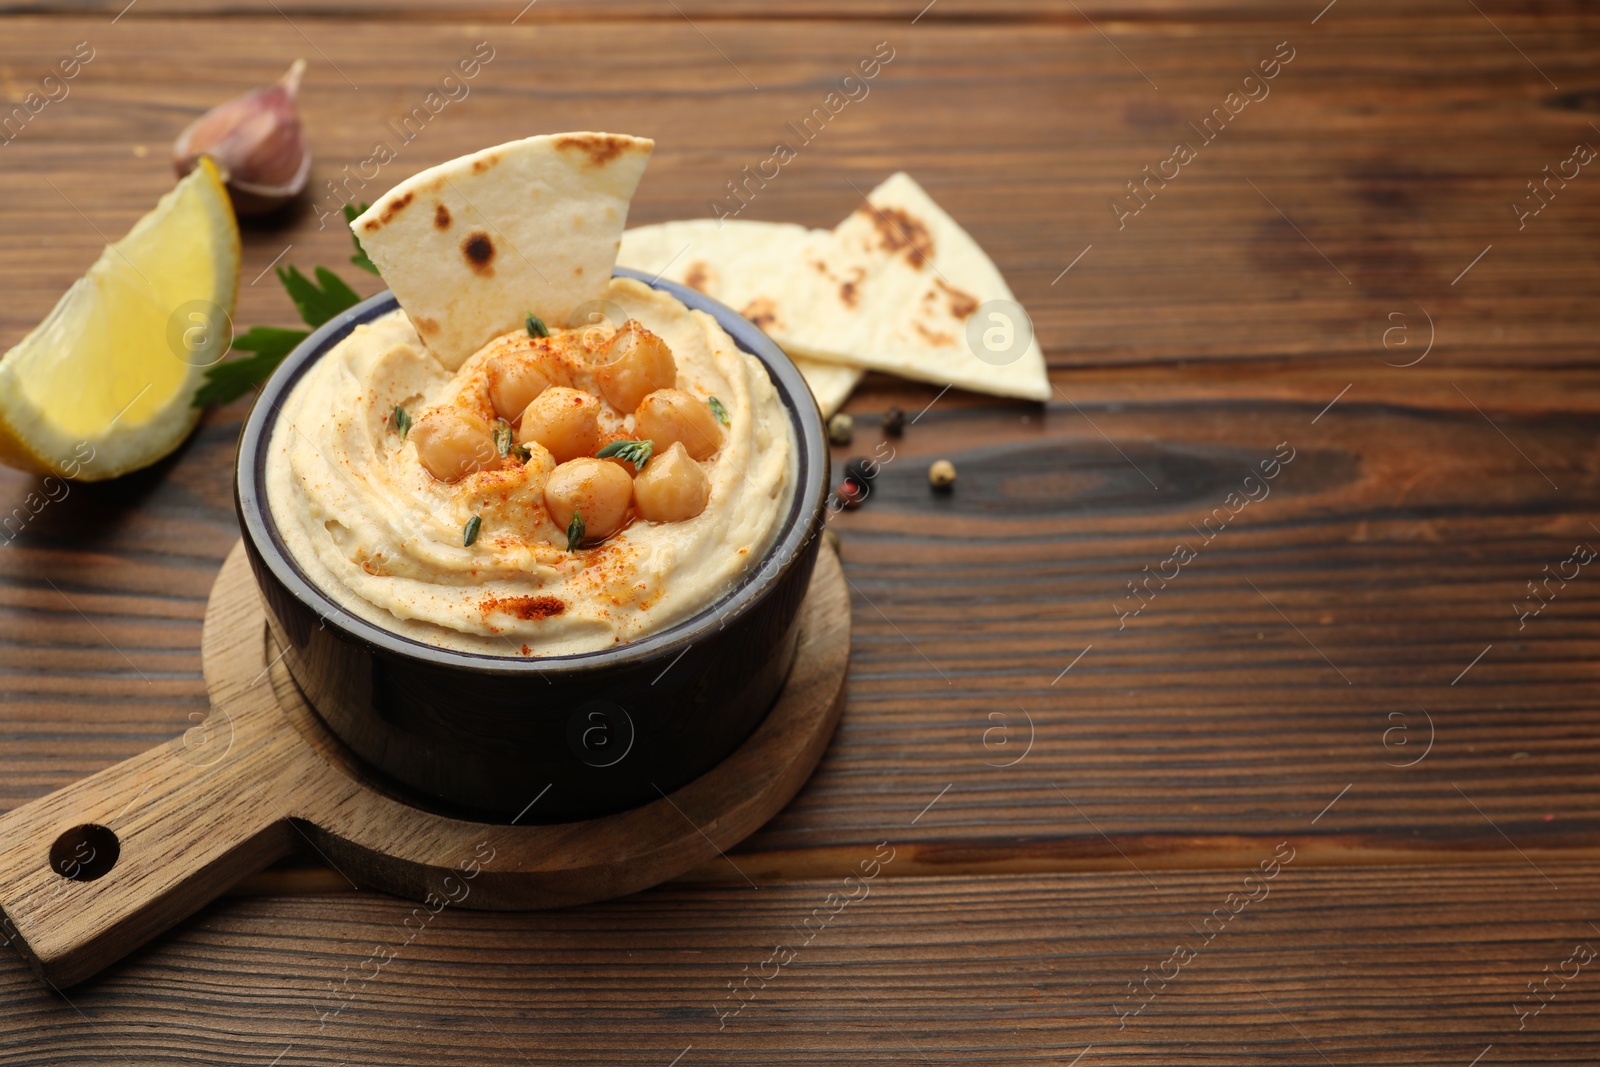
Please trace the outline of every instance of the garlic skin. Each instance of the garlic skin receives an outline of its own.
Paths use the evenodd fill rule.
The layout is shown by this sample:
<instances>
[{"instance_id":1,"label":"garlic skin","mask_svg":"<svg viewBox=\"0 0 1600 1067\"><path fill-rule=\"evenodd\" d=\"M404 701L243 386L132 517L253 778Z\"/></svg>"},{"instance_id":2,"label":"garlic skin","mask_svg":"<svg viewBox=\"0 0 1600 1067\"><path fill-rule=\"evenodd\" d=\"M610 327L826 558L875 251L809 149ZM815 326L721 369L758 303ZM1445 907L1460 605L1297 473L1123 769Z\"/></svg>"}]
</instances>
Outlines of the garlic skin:
<instances>
[{"instance_id":1,"label":"garlic skin","mask_svg":"<svg viewBox=\"0 0 1600 1067\"><path fill-rule=\"evenodd\" d=\"M261 215L290 201L305 189L310 175L311 154L295 101L306 63L299 58L277 82L242 95L215 107L187 127L178 137L173 147L173 163L179 177L187 175L203 156L209 156L222 172L235 208L240 215Z\"/></svg>"}]
</instances>

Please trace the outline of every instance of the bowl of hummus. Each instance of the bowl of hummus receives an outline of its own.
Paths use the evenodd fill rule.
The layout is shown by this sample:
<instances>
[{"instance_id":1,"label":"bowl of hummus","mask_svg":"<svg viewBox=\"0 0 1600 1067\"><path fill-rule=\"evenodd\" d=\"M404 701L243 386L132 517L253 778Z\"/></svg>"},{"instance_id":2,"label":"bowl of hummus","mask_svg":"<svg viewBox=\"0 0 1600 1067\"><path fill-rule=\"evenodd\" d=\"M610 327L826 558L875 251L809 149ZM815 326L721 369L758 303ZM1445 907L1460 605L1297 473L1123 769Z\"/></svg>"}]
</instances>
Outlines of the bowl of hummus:
<instances>
[{"instance_id":1,"label":"bowl of hummus","mask_svg":"<svg viewBox=\"0 0 1600 1067\"><path fill-rule=\"evenodd\" d=\"M517 141L425 171L390 192L352 226L392 288L326 323L289 355L259 396L241 435L236 485L245 542L284 667L309 704L354 754L415 804L487 820L555 823L599 816L651 801L711 769L751 734L774 702L795 656L798 613L818 550L829 472L820 414L799 371L756 326L695 290L614 267L616 244L651 142L609 134L565 134Z\"/></svg>"}]
</instances>

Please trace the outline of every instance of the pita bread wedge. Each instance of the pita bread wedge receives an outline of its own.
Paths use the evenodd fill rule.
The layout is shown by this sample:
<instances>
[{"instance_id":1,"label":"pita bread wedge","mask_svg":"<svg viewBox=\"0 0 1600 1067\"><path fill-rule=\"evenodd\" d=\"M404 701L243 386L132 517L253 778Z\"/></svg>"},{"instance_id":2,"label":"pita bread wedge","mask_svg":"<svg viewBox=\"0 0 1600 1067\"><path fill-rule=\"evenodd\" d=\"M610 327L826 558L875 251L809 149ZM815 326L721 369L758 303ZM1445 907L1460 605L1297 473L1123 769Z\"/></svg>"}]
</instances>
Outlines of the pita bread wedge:
<instances>
[{"instance_id":1,"label":"pita bread wedge","mask_svg":"<svg viewBox=\"0 0 1600 1067\"><path fill-rule=\"evenodd\" d=\"M627 230L623 235L617 263L696 288L749 318L785 348L808 383L825 417L834 413L848 397L864 372L844 362L819 362L793 346L793 340L818 313L816 303L826 296L820 267L830 257L833 239L830 231L808 229L798 225L748 221L703 219L664 223Z\"/></svg>"},{"instance_id":2,"label":"pita bread wedge","mask_svg":"<svg viewBox=\"0 0 1600 1067\"><path fill-rule=\"evenodd\" d=\"M606 292L631 198L653 149L652 140L608 133L579 132L531 137L467 155L423 171L399 184L351 224L354 232L426 343L451 370L492 338L522 326L529 311L551 325L565 325L574 310Z\"/></svg>"},{"instance_id":3,"label":"pita bread wedge","mask_svg":"<svg viewBox=\"0 0 1600 1067\"><path fill-rule=\"evenodd\" d=\"M805 380L818 404L824 419L829 418L841 408L865 373L863 369L846 364L825 362L799 356L792 356L793 361Z\"/></svg>"},{"instance_id":4,"label":"pita bread wedge","mask_svg":"<svg viewBox=\"0 0 1600 1067\"><path fill-rule=\"evenodd\" d=\"M862 368L993 394L1045 401L1051 394L1042 353L1004 278L976 242L907 175L897 172L872 192L864 205L829 232L794 225L728 220L695 220L644 227L625 234L619 260L625 265L655 271L703 290L756 322L796 360L827 413L834 391L853 387ZM817 362L847 368L851 376L824 377ZM1007 301L999 307L978 311L988 301Z\"/></svg>"},{"instance_id":5,"label":"pita bread wedge","mask_svg":"<svg viewBox=\"0 0 1600 1067\"><path fill-rule=\"evenodd\" d=\"M790 341L796 349L820 359L855 364L901 376L993 394L1045 401L1051 394L1042 353L1029 325L1014 313L993 319L987 310L972 330L987 353L981 360L968 343L969 324L980 307L991 300L1015 301L999 271L977 243L906 174L897 172L869 194L867 202L835 228L825 276L830 286L814 304L816 314Z\"/></svg>"}]
</instances>

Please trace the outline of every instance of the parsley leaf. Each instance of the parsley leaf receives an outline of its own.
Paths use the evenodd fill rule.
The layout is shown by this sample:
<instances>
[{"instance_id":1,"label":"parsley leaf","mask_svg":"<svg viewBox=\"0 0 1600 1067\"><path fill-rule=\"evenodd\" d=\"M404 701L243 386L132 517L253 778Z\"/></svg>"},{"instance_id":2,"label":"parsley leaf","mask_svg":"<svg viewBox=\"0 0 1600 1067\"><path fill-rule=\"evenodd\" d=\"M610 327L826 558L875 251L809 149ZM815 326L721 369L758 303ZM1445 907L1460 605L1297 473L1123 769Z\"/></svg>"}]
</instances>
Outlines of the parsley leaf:
<instances>
[{"instance_id":1,"label":"parsley leaf","mask_svg":"<svg viewBox=\"0 0 1600 1067\"><path fill-rule=\"evenodd\" d=\"M359 303L360 296L340 278L325 267L315 267L316 282L311 281L293 265L278 268L277 273L305 323L312 328L320 327L336 315Z\"/></svg>"},{"instance_id":2,"label":"parsley leaf","mask_svg":"<svg viewBox=\"0 0 1600 1067\"><path fill-rule=\"evenodd\" d=\"M473 515L465 524L463 536L463 546L468 547L472 546L477 539L481 528L481 516Z\"/></svg>"},{"instance_id":3,"label":"parsley leaf","mask_svg":"<svg viewBox=\"0 0 1600 1067\"><path fill-rule=\"evenodd\" d=\"M412 425L412 420L404 407L397 405L394 409L392 417L393 424L403 441L406 437Z\"/></svg>"},{"instance_id":4,"label":"parsley leaf","mask_svg":"<svg viewBox=\"0 0 1600 1067\"><path fill-rule=\"evenodd\" d=\"M730 419L727 410L721 401L715 395L708 398L707 403L717 421L724 426L730 426Z\"/></svg>"},{"instance_id":5,"label":"parsley leaf","mask_svg":"<svg viewBox=\"0 0 1600 1067\"><path fill-rule=\"evenodd\" d=\"M289 353L310 334L307 330L259 326L235 336L231 348L256 354L216 364L204 372L205 379L190 403L195 407L227 403L245 395L254 387L267 379ZM361 301L359 294L333 272L323 267L314 268L314 282L292 265L278 268L276 273L306 324L313 328L318 327ZM346 217L352 217L352 205L345 205Z\"/></svg>"},{"instance_id":6,"label":"parsley leaf","mask_svg":"<svg viewBox=\"0 0 1600 1067\"><path fill-rule=\"evenodd\" d=\"M234 338L232 347L237 350L255 352L253 356L218 363L205 371L205 382L197 391L191 402L194 407L228 403L243 396L272 373L290 351L309 335L308 331L268 327L256 327Z\"/></svg>"},{"instance_id":7,"label":"parsley leaf","mask_svg":"<svg viewBox=\"0 0 1600 1067\"><path fill-rule=\"evenodd\" d=\"M525 324L526 330L531 337L550 337L550 331L542 319L530 312L526 315Z\"/></svg>"},{"instance_id":8,"label":"parsley leaf","mask_svg":"<svg viewBox=\"0 0 1600 1067\"><path fill-rule=\"evenodd\" d=\"M257 326L234 338L232 345L234 349L255 352L258 358L272 359L275 363L280 361L309 335L309 331L274 327L263 327Z\"/></svg>"},{"instance_id":9,"label":"parsley leaf","mask_svg":"<svg viewBox=\"0 0 1600 1067\"><path fill-rule=\"evenodd\" d=\"M352 229L351 236L356 249L356 254L350 257L350 262L359 268L376 275L380 273L378 269L365 252L357 236ZM371 206L364 202L358 206L347 202L343 207L343 213L347 223L353 223L356 218Z\"/></svg>"},{"instance_id":10,"label":"parsley leaf","mask_svg":"<svg viewBox=\"0 0 1600 1067\"><path fill-rule=\"evenodd\" d=\"M193 407L200 408L216 404L226 404L247 394L257 385L271 375L280 361L254 356L221 363L207 370L205 383L198 388L191 402Z\"/></svg>"}]
</instances>

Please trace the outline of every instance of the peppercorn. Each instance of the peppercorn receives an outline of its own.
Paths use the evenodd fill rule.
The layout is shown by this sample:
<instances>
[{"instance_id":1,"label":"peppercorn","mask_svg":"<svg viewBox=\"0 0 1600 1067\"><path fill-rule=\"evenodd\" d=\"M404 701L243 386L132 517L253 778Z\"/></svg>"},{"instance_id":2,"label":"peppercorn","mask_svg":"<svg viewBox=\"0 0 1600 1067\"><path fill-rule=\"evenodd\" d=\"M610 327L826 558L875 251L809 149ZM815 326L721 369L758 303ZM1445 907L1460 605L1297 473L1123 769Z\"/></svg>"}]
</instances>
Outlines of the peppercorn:
<instances>
[{"instance_id":1,"label":"peppercorn","mask_svg":"<svg viewBox=\"0 0 1600 1067\"><path fill-rule=\"evenodd\" d=\"M871 484L877 477L881 470L881 465L874 459L867 457L854 457L846 462L844 469L845 477L870 491Z\"/></svg>"},{"instance_id":2,"label":"peppercorn","mask_svg":"<svg viewBox=\"0 0 1600 1067\"><path fill-rule=\"evenodd\" d=\"M853 418L847 413L837 413L828 420L827 431L830 442L836 445L848 445L853 437Z\"/></svg>"},{"instance_id":3,"label":"peppercorn","mask_svg":"<svg viewBox=\"0 0 1600 1067\"><path fill-rule=\"evenodd\" d=\"M862 487L852 481L846 480L837 487L834 495L844 509L853 510L859 507L865 498L866 494Z\"/></svg>"},{"instance_id":4,"label":"peppercorn","mask_svg":"<svg viewBox=\"0 0 1600 1067\"><path fill-rule=\"evenodd\" d=\"M929 484L935 491L946 492L950 491L957 478L956 467L948 460L941 459L934 462L930 467L928 473Z\"/></svg>"},{"instance_id":5,"label":"peppercorn","mask_svg":"<svg viewBox=\"0 0 1600 1067\"><path fill-rule=\"evenodd\" d=\"M886 411L882 419L881 427L884 433L889 436L898 437L902 435L905 427L905 413L896 406L891 406Z\"/></svg>"}]
</instances>

